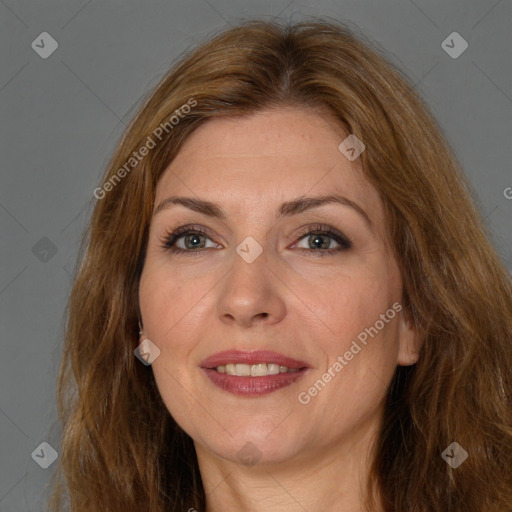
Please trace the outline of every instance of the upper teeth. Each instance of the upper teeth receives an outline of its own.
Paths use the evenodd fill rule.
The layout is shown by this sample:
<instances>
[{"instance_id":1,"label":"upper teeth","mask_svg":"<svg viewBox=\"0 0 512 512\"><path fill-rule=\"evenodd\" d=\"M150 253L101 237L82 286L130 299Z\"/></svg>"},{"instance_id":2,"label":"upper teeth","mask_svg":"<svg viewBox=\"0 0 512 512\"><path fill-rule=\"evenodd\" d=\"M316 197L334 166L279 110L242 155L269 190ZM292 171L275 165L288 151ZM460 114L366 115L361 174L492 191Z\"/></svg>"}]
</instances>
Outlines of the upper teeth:
<instances>
[{"instance_id":1,"label":"upper teeth","mask_svg":"<svg viewBox=\"0 0 512 512\"><path fill-rule=\"evenodd\" d=\"M221 365L215 368L220 373L227 373L228 375L245 376L263 376L291 372L297 372L299 369L292 369L285 366L271 363L260 363L252 365L244 364L233 364Z\"/></svg>"}]
</instances>

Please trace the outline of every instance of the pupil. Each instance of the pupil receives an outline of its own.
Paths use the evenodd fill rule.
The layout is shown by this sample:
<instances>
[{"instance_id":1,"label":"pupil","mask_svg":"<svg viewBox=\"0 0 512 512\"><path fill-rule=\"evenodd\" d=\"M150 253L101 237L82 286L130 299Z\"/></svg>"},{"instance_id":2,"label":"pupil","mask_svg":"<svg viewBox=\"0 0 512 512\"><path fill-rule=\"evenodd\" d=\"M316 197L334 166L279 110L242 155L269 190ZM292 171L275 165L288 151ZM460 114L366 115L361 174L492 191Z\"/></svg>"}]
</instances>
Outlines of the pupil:
<instances>
[{"instance_id":1,"label":"pupil","mask_svg":"<svg viewBox=\"0 0 512 512\"><path fill-rule=\"evenodd\" d=\"M185 244L187 247L192 248L203 247L205 243L201 243L200 237L201 236L197 234L193 234L188 236L185 238ZM192 245L192 247L188 246L188 242L192 242L192 244L194 244L198 243L200 245Z\"/></svg>"},{"instance_id":2,"label":"pupil","mask_svg":"<svg viewBox=\"0 0 512 512\"><path fill-rule=\"evenodd\" d=\"M314 235L313 241L312 245L310 242L310 247L315 248L328 248L329 244L329 241L322 235ZM317 242L321 242L318 245Z\"/></svg>"}]
</instances>

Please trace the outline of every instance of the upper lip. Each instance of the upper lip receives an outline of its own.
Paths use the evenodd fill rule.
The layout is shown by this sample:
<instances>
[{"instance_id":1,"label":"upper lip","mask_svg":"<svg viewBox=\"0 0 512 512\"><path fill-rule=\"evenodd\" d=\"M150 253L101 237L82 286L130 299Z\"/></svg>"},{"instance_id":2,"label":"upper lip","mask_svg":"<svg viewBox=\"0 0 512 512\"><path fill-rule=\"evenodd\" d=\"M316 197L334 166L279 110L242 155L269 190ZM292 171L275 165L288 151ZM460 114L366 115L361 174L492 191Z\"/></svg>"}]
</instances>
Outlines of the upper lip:
<instances>
[{"instance_id":1,"label":"upper lip","mask_svg":"<svg viewBox=\"0 0 512 512\"><path fill-rule=\"evenodd\" d=\"M212 369L222 365L231 364L248 364L269 363L276 364L293 369L307 368L309 364L273 351L265 350L254 350L250 351L232 350L227 350L211 355L200 363L200 367Z\"/></svg>"}]
</instances>

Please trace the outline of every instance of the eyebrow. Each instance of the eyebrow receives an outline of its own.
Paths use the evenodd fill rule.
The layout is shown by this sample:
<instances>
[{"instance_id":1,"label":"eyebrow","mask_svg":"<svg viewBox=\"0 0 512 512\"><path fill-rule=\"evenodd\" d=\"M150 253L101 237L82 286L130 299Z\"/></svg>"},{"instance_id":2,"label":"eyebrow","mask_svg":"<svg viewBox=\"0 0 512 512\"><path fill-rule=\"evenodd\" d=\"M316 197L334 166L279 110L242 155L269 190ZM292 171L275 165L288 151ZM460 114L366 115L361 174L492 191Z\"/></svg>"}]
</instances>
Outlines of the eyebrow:
<instances>
[{"instance_id":1,"label":"eyebrow","mask_svg":"<svg viewBox=\"0 0 512 512\"><path fill-rule=\"evenodd\" d=\"M330 194L310 197L302 196L293 200L282 203L278 211L277 218L288 217L328 204L334 203L350 207L361 215L371 229L372 223L367 213L358 204L343 196ZM204 215L222 220L226 220L226 215L220 206L212 202L190 197L172 196L163 200L156 208L153 215L154 216L163 210L168 209L174 205L180 205Z\"/></svg>"}]
</instances>

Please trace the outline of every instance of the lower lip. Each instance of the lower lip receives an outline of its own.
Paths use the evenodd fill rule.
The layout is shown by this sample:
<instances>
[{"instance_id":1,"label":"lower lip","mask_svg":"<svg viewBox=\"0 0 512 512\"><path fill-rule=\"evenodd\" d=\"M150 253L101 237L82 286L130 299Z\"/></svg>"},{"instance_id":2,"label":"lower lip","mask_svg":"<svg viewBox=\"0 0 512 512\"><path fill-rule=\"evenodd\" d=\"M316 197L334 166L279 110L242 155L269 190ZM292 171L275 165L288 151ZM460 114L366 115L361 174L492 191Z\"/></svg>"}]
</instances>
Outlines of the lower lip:
<instances>
[{"instance_id":1,"label":"lower lip","mask_svg":"<svg viewBox=\"0 0 512 512\"><path fill-rule=\"evenodd\" d=\"M206 368L201 368L208 377L215 385L224 390L236 395L251 396L261 396L279 390L292 384L303 376L307 369L302 369L296 372L271 375L256 377L243 377L224 373L220 373L215 370Z\"/></svg>"}]
</instances>

